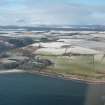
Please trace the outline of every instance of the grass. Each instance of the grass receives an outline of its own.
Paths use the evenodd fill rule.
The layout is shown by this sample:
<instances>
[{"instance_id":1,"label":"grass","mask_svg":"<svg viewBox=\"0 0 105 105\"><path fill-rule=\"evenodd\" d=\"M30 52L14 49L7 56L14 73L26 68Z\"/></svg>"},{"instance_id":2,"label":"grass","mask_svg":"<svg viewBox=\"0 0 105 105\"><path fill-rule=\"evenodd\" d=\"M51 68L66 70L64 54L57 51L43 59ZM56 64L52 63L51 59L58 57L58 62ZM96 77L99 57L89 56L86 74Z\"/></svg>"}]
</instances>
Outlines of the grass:
<instances>
[{"instance_id":1,"label":"grass","mask_svg":"<svg viewBox=\"0 0 105 105\"><path fill-rule=\"evenodd\" d=\"M71 57L61 56L42 56L40 57L45 58L53 61L54 62L54 66L52 66L48 67L48 70L52 70L50 71L60 74L69 74L81 76L86 77L91 77L100 78L97 76L102 76L103 78L103 74L105 71L105 64L98 62L100 61L95 61L95 62L93 65L92 57L86 56L78 56L70 58Z\"/></svg>"}]
</instances>

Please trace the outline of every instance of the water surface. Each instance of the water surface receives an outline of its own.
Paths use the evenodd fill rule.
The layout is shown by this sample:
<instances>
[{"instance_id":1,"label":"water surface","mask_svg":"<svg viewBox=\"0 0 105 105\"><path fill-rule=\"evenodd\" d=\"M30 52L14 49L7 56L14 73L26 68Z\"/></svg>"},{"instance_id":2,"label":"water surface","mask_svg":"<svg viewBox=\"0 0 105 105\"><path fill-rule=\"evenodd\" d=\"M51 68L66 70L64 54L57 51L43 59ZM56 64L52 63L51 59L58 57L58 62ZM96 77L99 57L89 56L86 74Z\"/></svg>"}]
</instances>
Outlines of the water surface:
<instances>
[{"instance_id":1,"label":"water surface","mask_svg":"<svg viewBox=\"0 0 105 105\"><path fill-rule=\"evenodd\" d=\"M94 105L104 105L104 93L105 88L104 85L88 85L76 81L64 80L56 78L51 78L43 76L28 74L1 74L0 77L0 105ZM95 101L92 100L94 99Z\"/></svg>"}]
</instances>

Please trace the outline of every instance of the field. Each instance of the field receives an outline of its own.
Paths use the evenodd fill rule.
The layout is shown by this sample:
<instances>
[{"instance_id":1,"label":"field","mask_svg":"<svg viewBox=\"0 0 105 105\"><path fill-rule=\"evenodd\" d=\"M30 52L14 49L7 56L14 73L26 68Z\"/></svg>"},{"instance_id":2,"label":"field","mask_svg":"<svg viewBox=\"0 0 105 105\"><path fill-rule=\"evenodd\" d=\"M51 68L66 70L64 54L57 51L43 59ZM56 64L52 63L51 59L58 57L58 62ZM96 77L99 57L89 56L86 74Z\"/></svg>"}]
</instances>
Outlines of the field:
<instances>
[{"instance_id":1,"label":"field","mask_svg":"<svg viewBox=\"0 0 105 105\"><path fill-rule=\"evenodd\" d=\"M105 66L104 62L98 61L93 61L93 58L90 56L75 56L77 57L73 56L71 57L63 56L40 56L41 58L50 59L53 63L54 61L54 65L47 68L48 71L49 69L49 71L57 74L68 75L75 75L79 76L83 78L88 78L103 79L105 75Z\"/></svg>"}]
</instances>

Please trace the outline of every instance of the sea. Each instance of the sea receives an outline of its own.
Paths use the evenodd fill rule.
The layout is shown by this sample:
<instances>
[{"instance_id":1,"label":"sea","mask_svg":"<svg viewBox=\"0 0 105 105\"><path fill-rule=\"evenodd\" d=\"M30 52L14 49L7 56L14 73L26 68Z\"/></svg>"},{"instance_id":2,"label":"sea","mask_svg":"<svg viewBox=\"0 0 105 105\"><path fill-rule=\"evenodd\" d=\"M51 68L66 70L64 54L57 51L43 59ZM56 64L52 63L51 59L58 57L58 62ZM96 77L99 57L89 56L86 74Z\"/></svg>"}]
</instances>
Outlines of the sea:
<instances>
[{"instance_id":1,"label":"sea","mask_svg":"<svg viewBox=\"0 0 105 105\"><path fill-rule=\"evenodd\" d=\"M33 74L24 73L20 73L14 74L14 73L12 74L0 74L0 105L105 105L105 84L87 84L79 81L73 80L66 80L59 78L50 77Z\"/></svg>"}]
</instances>

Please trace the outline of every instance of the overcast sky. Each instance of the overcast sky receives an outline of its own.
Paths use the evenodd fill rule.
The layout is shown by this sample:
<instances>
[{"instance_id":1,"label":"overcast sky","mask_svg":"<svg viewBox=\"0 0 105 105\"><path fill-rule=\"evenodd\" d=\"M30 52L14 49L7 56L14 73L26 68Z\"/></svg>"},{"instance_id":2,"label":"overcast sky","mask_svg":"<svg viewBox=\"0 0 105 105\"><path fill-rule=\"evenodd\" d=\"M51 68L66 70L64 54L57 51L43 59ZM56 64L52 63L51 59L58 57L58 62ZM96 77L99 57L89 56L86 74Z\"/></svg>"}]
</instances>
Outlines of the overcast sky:
<instances>
[{"instance_id":1,"label":"overcast sky","mask_svg":"<svg viewBox=\"0 0 105 105\"><path fill-rule=\"evenodd\" d=\"M78 24L82 25L87 24L101 24L99 25L105 24L105 0L0 0L0 25L27 25L44 24L67 24L69 25Z\"/></svg>"}]
</instances>

